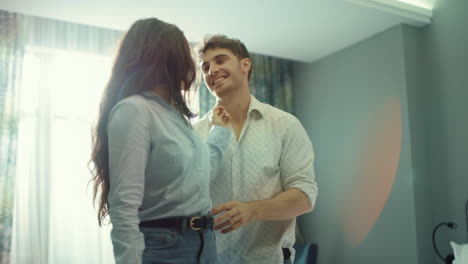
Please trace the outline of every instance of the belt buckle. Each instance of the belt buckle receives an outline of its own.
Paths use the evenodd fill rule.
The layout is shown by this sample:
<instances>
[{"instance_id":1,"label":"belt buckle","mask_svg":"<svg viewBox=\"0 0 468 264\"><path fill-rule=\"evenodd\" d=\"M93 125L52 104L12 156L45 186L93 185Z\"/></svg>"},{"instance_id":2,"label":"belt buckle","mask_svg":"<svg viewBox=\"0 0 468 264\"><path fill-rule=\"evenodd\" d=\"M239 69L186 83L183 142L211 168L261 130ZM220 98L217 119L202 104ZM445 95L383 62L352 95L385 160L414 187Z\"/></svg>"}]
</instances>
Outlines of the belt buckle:
<instances>
[{"instance_id":1,"label":"belt buckle","mask_svg":"<svg viewBox=\"0 0 468 264\"><path fill-rule=\"evenodd\" d=\"M190 228L195 231L201 230L201 228L198 228L194 226L194 221L202 218L198 217L192 217L190 220L189 225L190 223Z\"/></svg>"}]
</instances>

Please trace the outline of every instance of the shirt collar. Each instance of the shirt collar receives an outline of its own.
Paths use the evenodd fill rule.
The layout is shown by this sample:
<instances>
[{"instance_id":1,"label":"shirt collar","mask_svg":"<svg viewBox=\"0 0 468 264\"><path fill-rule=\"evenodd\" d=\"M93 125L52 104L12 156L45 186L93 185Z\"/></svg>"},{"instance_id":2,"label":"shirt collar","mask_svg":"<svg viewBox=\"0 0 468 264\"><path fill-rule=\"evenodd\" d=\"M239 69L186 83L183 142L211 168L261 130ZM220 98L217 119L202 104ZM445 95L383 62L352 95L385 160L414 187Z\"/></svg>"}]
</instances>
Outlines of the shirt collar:
<instances>
[{"instance_id":1,"label":"shirt collar","mask_svg":"<svg viewBox=\"0 0 468 264\"><path fill-rule=\"evenodd\" d=\"M252 118L259 119L261 119L263 116L265 111L264 108L264 104L260 102L252 95L251 94L249 107L247 115Z\"/></svg>"},{"instance_id":2,"label":"shirt collar","mask_svg":"<svg viewBox=\"0 0 468 264\"><path fill-rule=\"evenodd\" d=\"M141 91L141 95L146 98L151 99L157 102L165 108L171 111L177 110L176 109L176 108L168 103L160 96L152 91L147 90L142 92Z\"/></svg>"},{"instance_id":3,"label":"shirt collar","mask_svg":"<svg viewBox=\"0 0 468 264\"><path fill-rule=\"evenodd\" d=\"M265 111L264 106L264 104L259 101L252 95L250 95L250 102L247 114L248 117L256 119L261 119L263 116ZM205 115L205 119L206 117L211 126L212 124L210 118L207 117L212 114L212 110L211 110Z\"/></svg>"}]
</instances>

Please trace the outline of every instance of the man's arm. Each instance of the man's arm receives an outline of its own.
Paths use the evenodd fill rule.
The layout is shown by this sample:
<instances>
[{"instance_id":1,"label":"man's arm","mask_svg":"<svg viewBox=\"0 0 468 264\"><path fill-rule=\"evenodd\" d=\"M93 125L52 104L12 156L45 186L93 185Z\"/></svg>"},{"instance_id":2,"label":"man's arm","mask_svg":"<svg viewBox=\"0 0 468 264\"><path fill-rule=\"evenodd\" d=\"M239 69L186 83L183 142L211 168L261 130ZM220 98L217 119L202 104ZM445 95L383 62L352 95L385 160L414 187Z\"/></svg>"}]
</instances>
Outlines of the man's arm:
<instances>
[{"instance_id":1,"label":"man's arm","mask_svg":"<svg viewBox=\"0 0 468 264\"><path fill-rule=\"evenodd\" d=\"M225 212L215 220L215 230L221 229L224 234L246 225L254 221L278 221L290 219L305 213L310 212L313 208L317 194L317 186L315 179L313 165L314 155L312 145L304 129L298 120L294 118L284 127L288 127L282 142L283 146L280 163L280 175L285 191L279 193L270 199L250 202L245 203L236 201L227 202L216 207L211 211L213 215Z\"/></svg>"},{"instance_id":2,"label":"man's arm","mask_svg":"<svg viewBox=\"0 0 468 264\"><path fill-rule=\"evenodd\" d=\"M312 207L308 198L303 192L297 189L291 189L277 194L273 199L262 200L244 203L243 202L233 201L222 204L216 207L212 210L212 214L215 215L223 211L226 212L215 220L215 230L222 230L221 233L227 233L255 221L278 221L287 220L311 211Z\"/></svg>"},{"instance_id":3,"label":"man's arm","mask_svg":"<svg viewBox=\"0 0 468 264\"><path fill-rule=\"evenodd\" d=\"M251 204L256 212L255 221L279 221L291 219L308 212L312 211L312 207L308 198L302 191L294 188L277 194L274 198L266 200L256 201Z\"/></svg>"}]
</instances>

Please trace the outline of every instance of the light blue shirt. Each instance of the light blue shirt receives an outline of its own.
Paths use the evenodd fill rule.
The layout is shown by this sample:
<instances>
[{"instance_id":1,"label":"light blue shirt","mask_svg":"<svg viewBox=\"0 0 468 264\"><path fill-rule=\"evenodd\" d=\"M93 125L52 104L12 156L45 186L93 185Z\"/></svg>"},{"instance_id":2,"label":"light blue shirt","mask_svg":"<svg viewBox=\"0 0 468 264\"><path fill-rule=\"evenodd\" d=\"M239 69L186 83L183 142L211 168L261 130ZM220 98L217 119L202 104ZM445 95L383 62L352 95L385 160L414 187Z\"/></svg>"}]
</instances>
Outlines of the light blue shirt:
<instances>
[{"instance_id":1,"label":"light blue shirt","mask_svg":"<svg viewBox=\"0 0 468 264\"><path fill-rule=\"evenodd\" d=\"M209 196L210 175L215 174L223 158L224 150L230 138L231 130L218 126L214 126L210 133L208 144L204 143L195 133L175 108L154 93L146 92L140 95L131 96L118 103L112 110L109 118L108 129L110 180L110 189L108 197L110 208L110 217L113 227L111 235L116 263L141 263L142 253L145 247L143 235L139 230L140 221L150 220L178 216L205 215L209 213L212 206Z\"/></svg>"}]
</instances>

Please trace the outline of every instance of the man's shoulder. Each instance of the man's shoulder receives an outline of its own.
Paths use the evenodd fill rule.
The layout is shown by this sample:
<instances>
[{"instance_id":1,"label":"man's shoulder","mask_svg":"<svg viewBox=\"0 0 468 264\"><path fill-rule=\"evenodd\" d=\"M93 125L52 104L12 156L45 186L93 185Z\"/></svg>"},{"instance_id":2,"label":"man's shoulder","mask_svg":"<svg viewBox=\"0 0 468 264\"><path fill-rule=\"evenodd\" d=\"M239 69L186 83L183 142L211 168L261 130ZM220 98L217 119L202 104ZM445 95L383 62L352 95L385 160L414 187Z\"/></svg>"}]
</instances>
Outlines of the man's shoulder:
<instances>
[{"instance_id":1,"label":"man's shoulder","mask_svg":"<svg viewBox=\"0 0 468 264\"><path fill-rule=\"evenodd\" d=\"M288 124L295 123L299 122L300 123L298 119L292 114L273 106L272 105L263 103L263 113L266 120L266 121L270 122L274 122L282 125L283 124Z\"/></svg>"},{"instance_id":2,"label":"man's shoulder","mask_svg":"<svg viewBox=\"0 0 468 264\"><path fill-rule=\"evenodd\" d=\"M199 136L204 139L207 137L211 125L208 117L209 115L209 113L206 114L198 120L192 123L192 127L193 127L195 133L199 135Z\"/></svg>"},{"instance_id":3,"label":"man's shoulder","mask_svg":"<svg viewBox=\"0 0 468 264\"><path fill-rule=\"evenodd\" d=\"M209 119L209 113L206 113L206 114L197 120L192 123L192 126L195 128L197 128L205 126L210 124Z\"/></svg>"}]
</instances>

